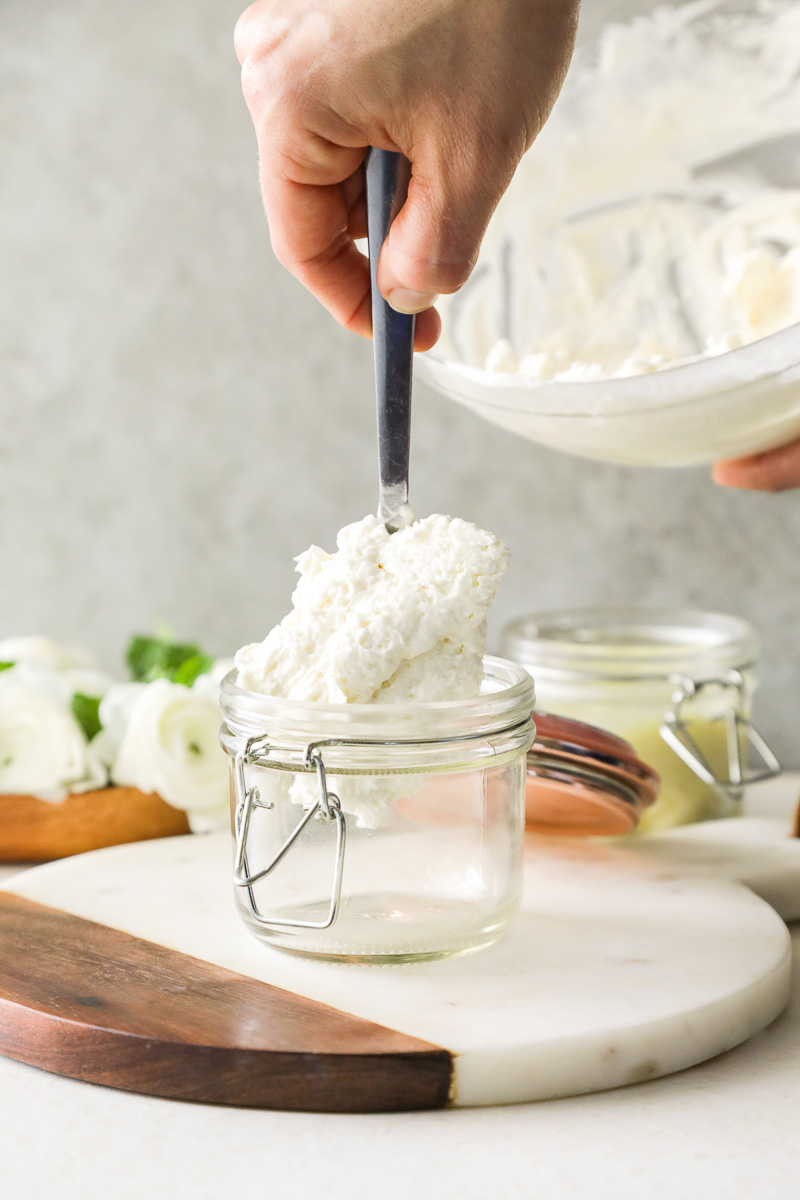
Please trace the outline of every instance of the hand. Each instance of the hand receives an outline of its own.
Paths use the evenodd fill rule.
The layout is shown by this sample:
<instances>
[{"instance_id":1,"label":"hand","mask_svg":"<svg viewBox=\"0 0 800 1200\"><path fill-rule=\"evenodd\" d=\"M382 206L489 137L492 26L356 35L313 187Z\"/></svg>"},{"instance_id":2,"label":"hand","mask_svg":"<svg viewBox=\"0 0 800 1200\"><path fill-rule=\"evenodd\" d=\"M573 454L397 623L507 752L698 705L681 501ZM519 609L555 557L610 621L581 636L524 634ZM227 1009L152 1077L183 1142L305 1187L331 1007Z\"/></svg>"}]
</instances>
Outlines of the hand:
<instances>
[{"instance_id":1,"label":"hand","mask_svg":"<svg viewBox=\"0 0 800 1200\"><path fill-rule=\"evenodd\" d=\"M785 445L762 453L717 463L713 469L713 478L716 483L728 487L771 492L779 492L800 486L800 438Z\"/></svg>"},{"instance_id":2,"label":"hand","mask_svg":"<svg viewBox=\"0 0 800 1200\"><path fill-rule=\"evenodd\" d=\"M260 182L275 255L347 328L369 337L371 329L368 263L353 241L366 233L362 164L368 146L401 151L411 160L413 172L408 198L392 227L380 259L377 282L383 295L399 311L418 313L416 349L428 349L437 339L441 324L433 307L437 294L457 291L470 275L487 224L520 159L538 133L558 93L572 52L579 0L258 0L240 18L234 35L245 97L256 129L260 158Z\"/></svg>"}]
</instances>

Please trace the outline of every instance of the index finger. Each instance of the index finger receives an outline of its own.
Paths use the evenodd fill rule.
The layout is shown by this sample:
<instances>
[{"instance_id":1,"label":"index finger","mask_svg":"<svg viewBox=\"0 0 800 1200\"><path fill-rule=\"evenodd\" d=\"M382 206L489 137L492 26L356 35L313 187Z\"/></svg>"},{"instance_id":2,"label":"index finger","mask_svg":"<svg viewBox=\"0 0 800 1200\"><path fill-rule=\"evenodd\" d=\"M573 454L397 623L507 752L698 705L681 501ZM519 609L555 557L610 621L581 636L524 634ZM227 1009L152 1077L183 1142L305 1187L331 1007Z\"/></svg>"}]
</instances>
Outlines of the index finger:
<instances>
[{"instance_id":1,"label":"index finger","mask_svg":"<svg viewBox=\"0 0 800 1200\"><path fill-rule=\"evenodd\" d=\"M273 248L278 259L300 282L310 290L345 328L368 338L372 332L369 262L356 245L352 230L363 187L361 167L341 183L307 183L288 178L272 169L269 161L262 161L261 184ZM439 315L432 309L417 316L414 347L418 350L428 350L437 340L440 329Z\"/></svg>"},{"instance_id":2,"label":"index finger","mask_svg":"<svg viewBox=\"0 0 800 1200\"><path fill-rule=\"evenodd\" d=\"M371 335L369 263L357 247L350 231L350 212L343 183L311 184L279 176L262 160L261 185L273 249L279 261L305 286L315 295L343 326L364 336Z\"/></svg>"}]
</instances>

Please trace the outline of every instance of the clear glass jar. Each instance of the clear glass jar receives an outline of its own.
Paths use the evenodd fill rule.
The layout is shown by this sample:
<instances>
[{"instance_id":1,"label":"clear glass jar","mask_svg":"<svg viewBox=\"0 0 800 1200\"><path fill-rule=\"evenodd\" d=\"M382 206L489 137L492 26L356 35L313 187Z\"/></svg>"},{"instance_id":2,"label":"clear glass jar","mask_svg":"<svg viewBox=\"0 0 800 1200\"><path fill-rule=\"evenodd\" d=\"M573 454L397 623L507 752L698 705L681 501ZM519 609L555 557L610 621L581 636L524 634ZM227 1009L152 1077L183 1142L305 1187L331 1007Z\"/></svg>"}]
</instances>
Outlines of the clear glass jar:
<instances>
[{"instance_id":1,"label":"clear glass jar","mask_svg":"<svg viewBox=\"0 0 800 1200\"><path fill-rule=\"evenodd\" d=\"M630 608L593 608L538 613L518 619L504 628L502 651L530 671L536 682L538 707L600 726L630 741L639 757L662 776L658 801L643 812L638 833L738 813L745 784L780 772L780 764L750 722L753 695L757 685L758 636L746 621L726 615L685 610Z\"/></svg>"},{"instance_id":2,"label":"clear glass jar","mask_svg":"<svg viewBox=\"0 0 800 1200\"><path fill-rule=\"evenodd\" d=\"M223 680L221 742L231 760L232 823L235 848L235 893L239 913L252 934L276 947L331 959L374 962L414 961L462 952L493 942L517 909L521 892L526 756L534 738L532 682L524 668L495 658L486 658L481 695L473 699L439 703L335 705L298 702L246 692L235 685L233 671Z\"/></svg>"}]
</instances>

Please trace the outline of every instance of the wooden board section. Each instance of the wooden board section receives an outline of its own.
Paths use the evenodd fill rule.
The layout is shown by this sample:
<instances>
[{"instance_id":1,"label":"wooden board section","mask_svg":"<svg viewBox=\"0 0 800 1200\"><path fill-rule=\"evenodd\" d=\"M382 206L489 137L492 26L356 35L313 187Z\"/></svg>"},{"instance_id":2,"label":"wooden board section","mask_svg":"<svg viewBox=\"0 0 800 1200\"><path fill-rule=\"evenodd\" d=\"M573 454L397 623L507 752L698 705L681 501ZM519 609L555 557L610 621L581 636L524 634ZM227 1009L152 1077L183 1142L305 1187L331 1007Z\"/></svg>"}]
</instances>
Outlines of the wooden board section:
<instances>
[{"instance_id":1,"label":"wooden board section","mask_svg":"<svg viewBox=\"0 0 800 1200\"><path fill-rule=\"evenodd\" d=\"M94 791L72 794L59 802L48 802L29 795L0 794L0 861L14 862L41 861L66 857L109 846L163 837L188 834L189 826L185 812L169 806L159 795L142 793L136 789L115 786Z\"/></svg>"},{"instance_id":2,"label":"wooden board section","mask_svg":"<svg viewBox=\"0 0 800 1200\"><path fill-rule=\"evenodd\" d=\"M476 954L387 968L324 962L270 948L249 935L232 904L230 835L212 834L119 846L25 871L6 881L5 891L170 950L193 959L317 1005L408 1036L426 1049L445 1048L453 1058L448 1103L463 1106L538 1100L619 1086L680 1070L737 1045L772 1021L786 1004L790 988L791 946L787 928L771 908L738 883L700 878L617 845L579 841L559 845L551 839L529 842L521 911L500 941ZM137 974L118 969L111 999L137 983ZM304 1106L345 1107L333 1087ZM77 995L91 995L79 972L70 986ZM316 1089L319 1076L307 1062L303 1079ZM309 1027L299 1048L317 1054ZM0 937L0 995L5 969ZM408 1106L407 1092L386 1084ZM82 968L91 979L98 963ZM133 1053L148 1055L146 1040ZM383 1058L390 1074L396 1064ZM324 1056L319 1069L331 1070Z\"/></svg>"},{"instance_id":3,"label":"wooden board section","mask_svg":"<svg viewBox=\"0 0 800 1200\"><path fill-rule=\"evenodd\" d=\"M78 1079L164 1097L232 1105L313 1111L365 1112L438 1108L447 1102L452 1074L451 1054L428 1043L177 952L6 892L0 893L0 1053L26 1063Z\"/></svg>"}]
</instances>

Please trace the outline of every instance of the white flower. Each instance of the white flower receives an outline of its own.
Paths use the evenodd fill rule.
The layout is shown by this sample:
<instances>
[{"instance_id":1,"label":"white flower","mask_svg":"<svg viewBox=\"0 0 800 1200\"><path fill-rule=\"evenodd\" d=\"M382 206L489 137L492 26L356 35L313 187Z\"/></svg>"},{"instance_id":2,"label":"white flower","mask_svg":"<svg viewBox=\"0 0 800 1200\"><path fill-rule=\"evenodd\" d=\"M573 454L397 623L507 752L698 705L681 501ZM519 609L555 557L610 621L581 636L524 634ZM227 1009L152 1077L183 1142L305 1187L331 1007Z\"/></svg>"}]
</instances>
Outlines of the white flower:
<instances>
[{"instance_id":1,"label":"white flower","mask_svg":"<svg viewBox=\"0 0 800 1200\"><path fill-rule=\"evenodd\" d=\"M77 647L64 646L48 638L40 636L18 636L0 640L0 662L32 664L60 671L76 668L94 668L94 659L89 652Z\"/></svg>"},{"instance_id":2,"label":"white flower","mask_svg":"<svg viewBox=\"0 0 800 1200\"><path fill-rule=\"evenodd\" d=\"M69 708L73 691L64 688L56 672L24 664L0 672L0 793L32 794L44 800L59 801L69 793L103 787L108 782L106 773Z\"/></svg>"},{"instance_id":3,"label":"white flower","mask_svg":"<svg viewBox=\"0 0 800 1200\"><path fill-rule=\"evenodd\" d=\"M218 703L221 681L234 667L234 658L222 658L214 660L212 666L208 672L197 677L193 686L211 697Z\"/></svg>"},{"instance_id":4,"label":"white flower","mask_svg":"<svg viewBox=\"0 0 800 1200\"><path fill-rule=\"evenodd\" d=\"M203 817L205 825L228 812L228 764L218 740L220 712L216 697L208 694L204 687L192 688L160 679L147 684L122 684L112 686L101 701L100 718L103 728L97 738L99 754L110 764L112 780L117 784L135 787L144 792L155 792L172 806Z\"/></svg>"},{"instance_id":5,"label":"white flower","mask_svg":"<svg viewBox=\"0 0 800 1200\"><path fill-rule=\"evenodd\" d=\"M101 729L93 741L98 756L110 770L120 750L134 707L148 685L144 683L113 683L104 694L99 707L99 717ZM121 782L115 778L113 782Z\"/></svg>"},{"instance_id":6,"label":"white flower","mask_svg":"<svg viewBox=\"0 0 800 1200\"><path fill-rule=\"evenodd\" d=\"M0 672L0 680L10 678L20 680L46 694L70 708L73 696L78 693L95 698L101 698L113 683L108 675L93 668L77 667L59 670L35 661L20 661L15 667Z\"/></svg>"}]
</instances>

